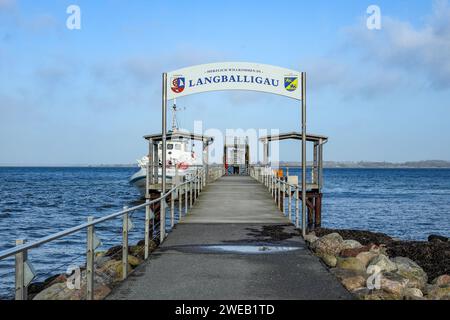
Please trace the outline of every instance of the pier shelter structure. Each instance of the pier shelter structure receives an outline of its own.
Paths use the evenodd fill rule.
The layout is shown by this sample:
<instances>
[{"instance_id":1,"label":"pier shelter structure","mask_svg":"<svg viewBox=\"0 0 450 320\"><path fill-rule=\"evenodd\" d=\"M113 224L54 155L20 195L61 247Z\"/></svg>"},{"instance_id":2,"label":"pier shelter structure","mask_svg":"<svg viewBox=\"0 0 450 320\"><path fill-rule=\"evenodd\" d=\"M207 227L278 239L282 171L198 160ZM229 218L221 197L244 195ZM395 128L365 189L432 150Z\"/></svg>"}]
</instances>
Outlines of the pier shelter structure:
<instances>
[{"instance_id":1,"label":"pier shelter structure","mask_svg":"<svg viewBox=\"0 0 450 320\"><path fill-rule=\"evenodd\" d=\"M223 162L226 175L234 175L232 174L244 175L248 174L248 172L250 157L248 137L234 137L227 136L225 139L223 155Z\"/></svg>"},{"instance_id":2,"label":"pier shelter structure","mask_svg":"<svg viewBox=\"0 0 450 320\"><path fill-rule=\"evenodd\" d=\"M328 141L328 137L314 134L306 134L306 141L313 144L313 160L310 169L310 177L309 181L306 181L306 202L308 214L307 215L307 225L310 230L321 225L322 200L323 174L323 145ZM266 174L271 167L269 163L270 149L270 142L290 140L301 140L303 135L299 132L289 132L280 134L263 136L259 140L263 145L263 163L266 169ZM289 175L289 170L287 167L286 176L282 177L289 185L298 185L298 178L296 175L292 176ZM286 197L290 200L295 191L289 188L289 191L283 193L283 197L279 204L282 211L284 208L284 198Z\"/></svg>"}]
</instances>

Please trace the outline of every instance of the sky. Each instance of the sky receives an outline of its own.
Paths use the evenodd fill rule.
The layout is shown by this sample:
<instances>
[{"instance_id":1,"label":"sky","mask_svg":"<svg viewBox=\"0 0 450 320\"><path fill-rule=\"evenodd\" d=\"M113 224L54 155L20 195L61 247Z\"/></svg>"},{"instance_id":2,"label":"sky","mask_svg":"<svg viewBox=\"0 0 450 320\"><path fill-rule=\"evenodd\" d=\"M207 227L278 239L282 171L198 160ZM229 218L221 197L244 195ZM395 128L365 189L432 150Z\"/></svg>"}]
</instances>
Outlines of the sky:
<instances>
[{"instance_id":1,"label":"sky","mask_svg":"<svg viewBox=\"0 0 450 320\"><path fill-rule=\"evenodd\" d=\"M269 64L307 72L307 131L328 136L329 140L324 149L324 160L345 161L389 161L396 162L435 159L450 160L450 3L446 1L372 1L356 0L334 1L150 1L0 0L0 165L45 165L133 163L145 154L147 149L143 135L161 131L161 73L192 65L225 61L245 61ZM178 116L181 127L192 130L197 119L203 121L203 129L278 129L282 132L300 131L300 107L298 101L268 94L242 91L229 91L200 94L182 98L177 103L182 109ZM283 142L280 146L280 160L291 161L300 160L299 142ZM67 9L72 4L81 8L81 30L70 30L66 27ZM368 5L378 5L381 11L381 30L369 30L366 25Z\"/></svg>"}]
</instances>

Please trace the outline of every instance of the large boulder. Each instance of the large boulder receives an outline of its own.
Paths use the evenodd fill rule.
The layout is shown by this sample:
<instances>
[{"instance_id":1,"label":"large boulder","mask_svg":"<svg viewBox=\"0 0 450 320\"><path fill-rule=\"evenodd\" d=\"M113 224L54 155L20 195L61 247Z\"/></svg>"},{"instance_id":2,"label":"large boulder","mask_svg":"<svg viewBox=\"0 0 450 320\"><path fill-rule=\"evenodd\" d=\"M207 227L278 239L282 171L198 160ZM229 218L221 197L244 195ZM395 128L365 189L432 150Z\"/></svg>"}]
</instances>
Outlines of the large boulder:
<instances>
[{"instance_id":1,"label":"large boulder","mask_svg":"<svg viewBox=\"0 0 450 320\"><path fill-rule=\"evenodd\" d=\"M143 261L143 260L139 258L132 255L128 255L128 263L134 268L141 264Z\"/></svg>"},{"instance_id":2,"label":"large boulder","mask_svg":"<svg viewBox=\"0 0 450 320\"><path fill-rule=\"evenodd\" d=\"M384 272L381 276L380 282L381 286L381 289L389 293L400 296L404 293L403 292L407 286L409 281L408 279L396 273L390 272Z\"/></svg>"},{"instance_id":3,"label":"large boulder","mask_svg":"<svg viewBox=\"0 0 450 320\"><path fill-rule=\"evenodd\" d=\"M355 240L350 240L344 240L341 244L341 250L352 249L358 248L362 247L361 243Z\"/></svg>"},{"instance_id":4,"label":"large boulder","mask_svg":"<svg viewBox=\"0 0 450 320\"><path fill-rule=\"evenodd\" d=\"M397 270L397 267L396 263L392 262L387 256L383 254L380 254L376 256L369 262L369 266L378 266L380 271L392 272Z\"/></svg>"},{"instance_id":5,"label":"large boulder","mask_svg":"<svg viewBox=\"0 0 450 320\"><path fill-rule=\"evenodd\" d=\"M410 259L405 257L396 257L391 260L397 265L397 273L410 280L408 286L416 288L423 289L427 283L428 279L426 272L416 263Z\"/></svg>"},{"instance_id":6,"label":"large boulder","mask_svg":"<svg viewBox=\"0 0 450 320\"><path fill-rule=\"evenodd\" d=\"M324 262L328 267L335 267L337 263L337 259L336 256L324 253L321 253L319 256Z\"/></svg>"},{"instance_id":7,"label":"large boulder","mask_svg":"<svg viewBox=\"0 0 450 320\"><path fill-rule=\"evenodd\" d=\"M395 294L381 290L374 290L367 293L369 294L360 295L360 299L365 300L399 300L403 298L403 296L401 295Z\"/></svg>"},{"instance_id":8,"label":"large boulder","mask_svg":"<svg viewBox=\"0 0 450 320\"><path fill-rule=\"evenodd\" d=\"M310 233L306 235L305 235L304 239L307 243L311 245L313 243L317 240L319 239L314 233Z\"/></svg>"},{"instance_id":9,"label":"large boulder","mask_svg":"<svg viewBox=\"0 0 450 320\"><path fill-rule=\"evenodd\" d=\"M355 275L357 276L353 276L346 278L342 279L341 281L345 288L350 291L354 291L359 289L363 289L364 288L366 284L366 278L360 275Z\"/></svg>"},{"instance_id":10,"label":"large boulder","mask_svg":"<svg viewBox=\"0 0 450 320\"><path fill-rule=\"evenodd\" d=\"M360 260L366 268L368 266L370 261L375 258L378 254L370 251L366 251L364 252L360 252L360 253L356 255L356 259Z\"/></svg>"},{"instance_id":11,"label":"large boulder","mask_svg":"<svg viewBox=\"0 0 450 320\"><path fill-rule=\"evenodd\" d=\"M437 300L450 300L450 286L437 286L435 285L428 289L427 296L428 299Z\"/></svg>"},{"instance_id":12,"label":"large boulder","mask_svg":"<svg viewBox=\"0 0 450 320\"><path fill-rule=\"evenodd\" d=\"M354 257L342 258L340 256L337 260L336 267L338 268L365 272L366 268L364 264L358 259Z\"/></svg>"},{"instance_id":13,"label":"large boulder","mask_svg":"<svg viewBox=\"0 0 450 320\"><path fill-rule=\"evenodd\" d=\"M107 262L101 267L97 270L98 273L111 279L110 283L111 282L116 282L122 280L122 274L123 270L122 263L121 261L114 260L110 260ZM128 268L129 272L132 270L131 265L129 265Z\"/></svg>"},{"instance_id":14,"label":"large boulder","mask_svg":"<svg viewBox=\"0 0 450 320\"><path fill-rule=\"evenodd\" d=\"M66 283L57 283L50 286L34 296L33 300L81 300L83 297L83 293L81 289L69 289Z\"/></svg>"},{"instance_id":15,"label":"large boulder","mask_svg":"<svg viewBox=\"0 0 450 320\"><path fill-rule=\"evenodd\" d=\"M330 233L318 239L311 244L311 248L317 253L319 254L323 253L331 255L338 255L341 250L341 245L343 241L343 238L337 233Z\"/></svg>"},{"instance_id":16,"label":"large boulder","mask_svg":"<svg viewBox=\"0 0 450 320\"><path fill-rule=\"evenodd\" d=\"M373 246L372 244L364 246L354 248L342 249L340 253L340 256L347 257L356 257L359 253L363 252L367 252L370 251Z\"/></svg>"},{"instance_id":17,"label":"large boulder","mask_svg":"<svg viewBox=\"0 0 450 320\"><path fill-rule=\"evenodd\" d=\"M403 294L405 298L405 299L412 300L419 298L419 299L423 297L423 294L421 290L417 288L405 288Z\"/></svg>"},{"instance_id":18,"label":"large boulder","mask_svg":"<svg viewBox=\"0 0 450 320\"><path fill-rule=\"evenodd\" d=\"M450 275L445 274L435 278L432 282L433 284L439 286L443 286L450 285Z\"/></svg>"}]
</instances>

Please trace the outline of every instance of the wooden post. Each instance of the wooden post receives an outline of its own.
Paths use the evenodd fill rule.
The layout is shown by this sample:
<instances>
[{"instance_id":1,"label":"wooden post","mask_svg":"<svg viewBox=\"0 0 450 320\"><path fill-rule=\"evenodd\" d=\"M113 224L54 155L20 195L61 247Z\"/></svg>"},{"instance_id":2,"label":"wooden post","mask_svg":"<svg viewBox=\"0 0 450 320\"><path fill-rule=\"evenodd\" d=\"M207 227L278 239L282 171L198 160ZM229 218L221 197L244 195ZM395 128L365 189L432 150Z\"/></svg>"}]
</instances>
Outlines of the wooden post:
<instances>
[{"instance_id":1,"label":"wooden post","mask_svg":"<svg viewBox=\"0 0 450 320\"><path fill-rule=\"evenodd\" d=\"M322 193L319 193L315 201L315 226L316 228L320 228L321 226L321 211L322 197Z\"/></svg>"},{"instance_id":2,"label":"wooden post","mask_svg":"<svg viewBox=\"0 0 450 320\"><path fill-rule=\"evenodd\" d=\"M306 207L307 205L308 221L308 230L312 230L314 225L313 218L314 220L314 215L313 208L312 208L305 203ZM314 204L314 198L307 198L307 201L312 202L310 203Z\"/></svg>"}]
</instances>

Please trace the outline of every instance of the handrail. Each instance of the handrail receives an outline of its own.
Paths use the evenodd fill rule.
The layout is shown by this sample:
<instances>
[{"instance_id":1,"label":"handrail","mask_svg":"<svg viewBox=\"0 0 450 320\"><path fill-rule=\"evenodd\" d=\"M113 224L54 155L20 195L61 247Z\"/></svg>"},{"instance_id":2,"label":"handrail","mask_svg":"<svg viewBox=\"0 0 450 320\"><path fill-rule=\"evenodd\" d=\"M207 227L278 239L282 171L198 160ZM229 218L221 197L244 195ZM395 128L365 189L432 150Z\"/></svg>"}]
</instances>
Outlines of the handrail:
<instances>
[{"instance_id":1,"label":"handrail","mask_svg":"<svg viewBox=\"0 0 450 320\"><path fill-rule=\"evenodd\" d=\"M127 213L132 212L151 205L160 201L168 197L172 192L188 183L190 183L199 179L200 173L203 173L204 169L201 169L197 174L192 177L192 179L186 181L174 187L158 198L130 208L125 209L97 219L90 222L84 223L79 225L47 236L34 241L34 242L24 244L16 246L12 248L4 250L0 252L0 260L7 258L16 254L32 248L38 247L44 244L78 232L88 227L97 225L102 222L110 220L123 215Z\"/></svg>"}]
</instances>

